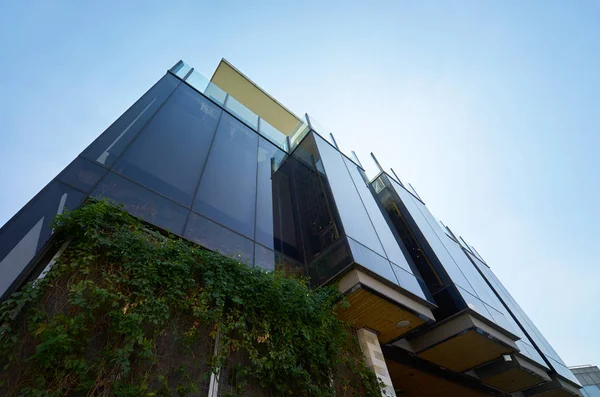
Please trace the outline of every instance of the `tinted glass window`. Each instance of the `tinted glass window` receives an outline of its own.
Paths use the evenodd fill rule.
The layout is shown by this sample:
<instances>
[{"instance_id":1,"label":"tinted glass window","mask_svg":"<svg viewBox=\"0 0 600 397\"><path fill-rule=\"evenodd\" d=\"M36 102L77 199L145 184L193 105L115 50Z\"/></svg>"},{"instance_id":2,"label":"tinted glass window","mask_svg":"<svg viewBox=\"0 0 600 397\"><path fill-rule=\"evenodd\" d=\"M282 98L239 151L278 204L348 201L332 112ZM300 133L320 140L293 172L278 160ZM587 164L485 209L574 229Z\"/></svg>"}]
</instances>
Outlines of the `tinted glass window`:
<instances>
[{"instance_id":1,"label":"tinted glass window","mask_svg":"<svg viewBox=\"0 0 600 397\"><path fill-rule=\"evenodd\" d=\"M90 192L107 170L97 164L84 159L85 158L78 157L59 175L58 179L62 182L86 193Z\"/></svg>"},{"instance_id":2,"label":"tinted glass window","mask_svg":"<svg viewBox=\"0 0 600 397\"><path fill-rule=\"evenodd\" d=\"M372 222L381 243L389 260L410 273L413 273L408 263L378 205L368 185L363 171L356 165L346 157L342 156L369 216Z\"/></svg>"},{"instance_id":3,"label":"tinted glass window","mask_svg":"<svg viewBox=\"0 0 600 397\"><path fill-rule=\"evenodd\" d=\"M86 195L61 183L54 181L48 185L27 204L8 222L0 230L0 275L0 296L2 296L49 239L52 233L52 222L57 214L62 214L65 209L73 209L80 205Z\"/></svg>"},{"instance_id":4,"label":"tinted glass window","mask_svg":"<svg viewBox=\"0 0 600 397\"><path fill-rule=\"evenodd\" d=\"M258 151L257 186L256 219L256 233L255 240L269 248L274 249L273 189L273 181L272 176L274 172L278 167L286 154L262 138L260 138Z\"/></svg>"},{"instance_id":5,"label":"tinted glass window","mask_svg":"<svg viewBox=\"0 0 600 397\"><path fill-rule=\"evenodd\" d=\"M149 120L181 82L174 76L167 74L159 81L91 144L81 155L91 160L96 161L106 166L110 166L123 151L135 136Z\"/></svg>"},{"instance_id":6,"label":"tinted glass window","mask_svg":"<svg viewBox=\"0 0 600 397\"><path fill-rule=\"evenodd\" d=\"M263 268L264 270L271 271L275 269L275 253L271 250L264 247L258 244L255 244L255 266Z\"/></svg>"},{"instance_id":7,"label":"tinted glass window","mask_svg":"<svg viewBox=\"0 0 600 397\"><path fill-rule=\"evenodd\" d=\"M135 181L156 191L186 206L190 206L218 123L221 109L186 85L181 85L165 105L141 133L115 166L115 170L129 177Z\"/></svg>"},{"instance_id":8,"label":"tinted glass window","mask_svg":"<svg viewBox=\"0 0 600 397\"><path fill-rule=\"evenodd\" d=\"M339 152L317 135L315 135L315 140L317 144L321 158L344 229L347 235L381 255L385 255L384 251L372 225L370 219L342 158L342 156Z\"/></svg>"},{"instance_id":9,"label":"tinted glass window","mask_svg":"<svg viewBox=\"0 0 600 397\"><path fill-rule=\"evenodd\" d=\"M392 267L397 279L399 285L403 288L422 298L423 299L427 300L427 297L422 288L419 282L414 275L401 268L397 266L393 265Z\"/></svg>"},{"instance_id":10,"label":"tinted glass window","mask_svg":"<svg viewBox=\"0 0 600 397\"><path fill-rule=\"evenodd\" d=\"M168 230L176 234L181 235L183 231L183 227L189 210L153 192L112 173L108 173L100 182L92 194L95 198L106 198L115 203L122 204L124 209L131 214L163 229Z\"/></svg>"},{"instance_id":11,"label":"tinted glass window","mask_svg":"<svg viewBox=\"0 0 600 397\"><path fill-rule=\"evenodd\" d=\"M194 209L200 213L222 224L251 238L254 236L258 138L256 133L228 114L224 113L220 122L198 191L194 205Z\"/></svg>"},{"instance_id":12,"label":"tinted glass window","mask_svg":"<svg viewBox=\"0 0 600 397\"><path fill-rule=\"evenodd\" d=\"M254 243L250 240L216 223L196 214L192 213L189 219L184 236L189 239L209 249L233 258L243 263L252 265L253 255Z\"/></svg>"},{"instance_id":13,"label":"tinted glass window","mask_svg":"<svg viewBox=\"0 0 600 397\"><path fill-rule=\"evenodd\" d=\"M361 265L367 269L384 278L396 284L397 281L389 261L378 254L359 243L348 237L348 242L350 246L352 254L356 263Z\"/></svg>"},{"instance_id":14,"label":"tinted glass window","mask_svg":"<svg viewBox=\"0 0 600 397\"><path fill-rule=\"evenodd\" d=\"M404 205L407 209L418 228L425 238L446 272L454 283L462 287L472 294L476 293L449 253L421 210L422 204L400 185L395 182L391 182L396 192Z\"/></svg>"}]
</instances>

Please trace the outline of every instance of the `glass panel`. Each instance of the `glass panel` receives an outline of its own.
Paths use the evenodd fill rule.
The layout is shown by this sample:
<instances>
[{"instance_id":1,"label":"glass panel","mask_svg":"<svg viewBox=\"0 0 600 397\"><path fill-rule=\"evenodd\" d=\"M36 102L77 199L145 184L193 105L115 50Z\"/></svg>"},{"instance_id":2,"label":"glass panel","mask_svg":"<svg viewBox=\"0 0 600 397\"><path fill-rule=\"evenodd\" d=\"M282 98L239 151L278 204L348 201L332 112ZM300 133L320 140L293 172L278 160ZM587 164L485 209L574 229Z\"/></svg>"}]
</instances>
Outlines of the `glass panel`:
<instances>
[{"instance_id":1,"label":"glass panel","mask_svg":"<svg viewBox=\"0 0 600 397\"><path fill-rule=\"evenodd\" d=\"M123 151L135 136L151 118L169 96L181 82L180 80L168 73L159 81L118 119L93 142L89 147L84 150L81 156L100 163L106 166L110 166Z\"/></svg>"},{"instance_id":2,"label":"glass panel","mask_svg":"<svg viewBox=\"0 0 600 397\"><path fill-rule=\"evenodd\" d=\"M585 386L581 391L588 397L600 397L600 388L597 386Z\"/></svg>"},{"instance_id":3,"label":"glass panel","mask_svg":"<svg viewBox=\"0 0 600 397\"><path fill-rule=\"evenodd\" d=\"M281 148L281 149L286 150L288 149L287 144L287 137L281 132L267 122L263 119L260 119L259 126L260 130L260 134L262 135Z\"/></svg>"},{"instance_id":4,"label":"glass panel","mask_svg":"<svg viewBox=\"0 0 600 397\"><path fill-rule=\"evenodd\" d=\"M194 213L191 213L184 235L185 237L209 249L215 251L244 263L251 265L252 263L254 243L238 234L220 225Z\"/></svg>"},{"instance_id":5,"label":"glass panel","mask_svg":"<svg viewBox=\"0 0 600 397\"><path fill-rule=\"evenodd\" d=\"M376 234L368 214L349 173L339 152L319 137L315 135L315 139L334 198L346 234L367 247L381 255L385 255L381 244Z\"/></svg>"},{"instance_id":6,"label":"glass panel","mask_svg":"<svg viewBox=\"0 0 600 397\"><path fill-rule=\"evenodd\" d=\"M254 261L255 266L260 267L268 271L273 271L275 268L275 254L273 251L266 248L258 244L255 244L255 263Z\"/></svg>"},{"instance_id":7,"label":"glass panel","mask_svg":"<svg viewBox=\"0 0 600 397\"><path fill-rule=\"evenodd\" d=\"M255 240L269 248L274 250L274 238L273 195L273 183L272 176L273 174L285 157L285 153L275 147L264 139L260 137L258 150L257 187L256 218L256 231Z\"/></svg>"},{"instance_id":8,"label":"glass panel","mask_svg":"<svg viewBox=\"0 0 600 397\"><path fill-rule=\"evenodd\" d=\"M397 284L397 281L389 261L366 247L352 239L348 237L348 241L355 262L378 275L396 284Z\"/></svg>"},{"instance_id":9,"label":"glass panel","mask_svg":"<svg viewBox=\"0 0 600 397\"><path fill-rule=\"evenodd\" d=\"M56 215L63 213L65 209L73 210L80 205L86 195L61 183L53 181L42 190L0 229L0 271L2 275L0 279L0 296L6 293L15 279L19 276L35 256L44 246L53 233L51 225Z\"/></svg>"},{"instance_id":10,"label":"glass panel","mask_svg":"<svg viewBox=\"0 0 600 397\"><path fill-rule=\"evenodd\" d=\"M124 209L131 214L162 229L170 231L181 236L185 221L189 210L186 209L152 192L113 173L108 173L100 182L92 194L92 196L100 199L105 198L118 204L122 204Z\"/></svg>"},{"instance_id":11,"label":"glass panel","mask_svg":"<svg viewBox=\"0 0 600 397\"><path fill-rule=\"evenodd\" d=\"M220 105L223 106L227 97L227 93L211 82L205 77L196 71L194 70L186 79L185 81L194 88Z\"/></svg>"},{"instance_id":12,"label":"glass panel","mask_svg":"<svg viewBox=\"0 0 600 397\"><path fill-rule=\"evenodd\" d=\"M423 299L428 300L428 298L422 289L421 285L415 276L398 266L393 264L392 268L395 274L398 281L398 285Z\"/></svg>"},{"instance_id":13,"label":"glass panel","mask_svg":"<svg viewBox=\"0 0 600 397\"><path fill-rule=\"evenodd\" d=\"M251 111L234 98L231 96L229 96L226 102L226 108L233 114L248 125L255 130L258 130L258 116Z\"/></svg>"},{"instance_id":14,"label":"glass panel","mask_svg":"<svg viewBox=\"0 0 600 397\"><path fill-rule=\"evenodd\" d=\"M107 170L97 164L84 159L80 157L78 157L64 170L59 174L58 179L62 182L67 184L86 193L90 192Z\"/></svg>"},{"instance_id":15,"label":"glass panel","mask_svg":"<svg viewBox=\"0 0 600 397\"><path fill-rule=\"evenodd\" d=\"M184 79L184 78L191 69L191 67L183 62L184 61L179 61L172 69L171 67L171 72L179 77L179 78Z\"/></svg>"},{"instance_id":16,"label":"glass panel","mask_svg":"<svg viewBox=\"0 0 600 397\"><path fill-rule=\"evenodd\" d=\"M458 287L458 290L465 301L468 307L469 308L480 314L489 320L494 321L492 315L488 311L484 303L478 298L466 291L460 287Z\"/></svg>"},{"instance_id":17,"label":"glass panel","mask_svg":"<svg viewBox=\"0 0 600 397\"><path fill-rule=\"evenodd\" d=\"M221 109L183 84L148 125L115 166L116 171L186 206L190 206L219 120Z\"/></svg>"},{"instance_id":18,"label":"glass panel","mask_svg":"<svg viewBox=\"0 0 600 397\"><path fill-rule=\"evenodd\" d=\"M423 205L407 191L396 182L388 178L402 202L407 209L418 228L435 254L442 266L444 271L448 274L452 282L462 287L471 293L475 293L472 286L468 282L465 276L457 265L440 239L438 235L428 221L421 209ZM435 227L439 227L436 222ZM444 238L447 238L443 232Z\"/></svg>"},{"instance_id":19,"label":"glass panel","mask_svg":"<svg viewBox=\"0 0 600 397\"><path fill-rule=\"evenodd\" d=\"M224 225L249 237L254 239L254 232L257 166L258 135L233 117L224 112L211 149L194 204L194 210Z\"/></svg>"},{"instance_id":20,"label":"glass panel","mask_svg":"<svg viewBox=\"0 0 600 397\"><path fill-rule=\"evenodd\" d=\"M348 159L342 156L345 162L352 179L364 205L381 243L383 245L384 251L390 261L400 267L412 274L412 271L389 226L368 185L366 176L360 168Z\"/></svg>"},{"instance_id":21,"label":"glass panel","mask_svg":"<svg viewBox=\"0 0 600 397\"><path fill-rule=\"evenodd\" d=\"M310 130L307 124L303 122L300 122L296 127L294 131L289 135L290 137L290 146L289 150L290 152L296 148L304 138L310 131Z\"/></svg>"},{"instance_id":22,"label":"glass panel","mask_svg":"<svg viewBox=\"0 0 600 397\"><path fill-rule=\"evenodd\" d=\"M349 241L345 238L340 238L335 243L309 263L308 268L308 272L310 279L310 285L313 287L321 286L352 264L353 260L349 245L348 246Z\"/></svg>"}]
</instances>

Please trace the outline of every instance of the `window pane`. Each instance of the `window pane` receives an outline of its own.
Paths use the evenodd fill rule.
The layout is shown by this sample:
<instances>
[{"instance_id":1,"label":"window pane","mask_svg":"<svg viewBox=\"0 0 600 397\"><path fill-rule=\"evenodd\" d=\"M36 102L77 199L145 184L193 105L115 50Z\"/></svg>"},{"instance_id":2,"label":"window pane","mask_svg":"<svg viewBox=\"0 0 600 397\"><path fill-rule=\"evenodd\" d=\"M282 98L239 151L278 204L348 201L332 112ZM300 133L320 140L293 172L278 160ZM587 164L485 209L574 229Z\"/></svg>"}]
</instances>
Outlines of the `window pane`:
<instances>
[{"instance_id":1,"label":"window pane","mask_svg":"<svg viewBox=\"0 0 600 397\"><path fill-rule=\"evenodd\" d=\"M342 156L354 183L357 189L375 229L382 245L389 260L410 273L413 273L402 251L399 246L397 241L383 215L382 211L378 205L365 179L366 179L362 170L346 157Z\"/></svg>"},{"instance_id":2,"label":"window pane","mask_svg":"<svg viewBox=\"0 0 600 397\"><path fill-rule=\"evenodd\" d=\"M224 113L218 128L200 185L194 205L196 211L224 225L249 237L254 238L257 163L258 135L233 117Z\"/></svg>"},{"instance_id":3,"label":"window pane","mask_svg":"<svg viewBox=\"0 0 600 397\"><path fill-rule=\"evenodd\" d=\"M273 251L266 248L258 244L255 244L255 266L260 267L268 271L273 271L275 268L275 254Z\"/></svg>"},{"instance_id":4,"label":"window pane","mask_svg":"<svg viewBox=\"0 0 600 397\"><path fill-rule=\"evenodd\" d=\"M122 204L124 209L131 214L160 228L170 231L181 236L188 210L156 194L113 173L108 173L97 186L91 196L98 198L106 198L118 204Z\"/></svg>"},{"instance_id":5,"label":"window pane","mask_svg":"<svg viewBox=\"0 0 600 397\"><path fill-rule=\"evenodd\" d=\"M57 177L60 181L69 185L86 193L90 192L106 171L106 169L96 164L82 158L78 157Z\"/></svg>"},{"instance_id":6,"label":"window pane","mask_svg":"<svg viewBox=\"0 0 600 397\"><path fill-rule=\"evenodd\" d=\"M252 264L254 244L253 242L230 230L192 212L189 219L184 236L185 237L209 249L233 258L243 263Z\"/></svg>"},{"instance_id":7,"label":"window pane","mask_svg":"<svg viewBox=\"0 0 600 397\"><path fill-rule=\"evenodd\" d=\"M268 139L279 147L284 150L288 149L287 137L281 132L267 122L263 119L260 119L259 127L260 129L260 134Z\"/></svg>"},{"instance_id":8,"label":"window pane","mask_svg":"<svg viewBox=\"0 0 600 397\"><path fill-rule=\"evenodd\" d=\"M183 62L184 61L179 61L175 66L171 68L171 72L179 77L179 78L183 79L191 69L191 67Z\"/></svg>"},{"instance_id":9,"label":"window pane","mask_svg":"<svg viewBox=\"0 0 600 397\"><path fill-rule=\"evenodd\" d=\"M351 237L360 243L381 255L385 255L384 251L372 225L362 201L339 152L317 135L314 135L327 177L333 193L334 198L346 235Z\"/></svg>"},{"instance_id":10,"label":"window pane","mask_svg":"<svg viewBox=\"0 0 600 397\"><path fill-rule=\"evenodd\" d=\"M43 247L52 234L52 222L57 214L62 214L65 209L76 209L84 199L84 194L61 183L53 181L40 192L0 229L0 274L0 297L4 294L14 281Z\"/></svg>"},{"instance_id":11,"label":"window pane","mask_svg":"<svg viewBox=\"0 0 600 397\"><path fill-rule=\"evenodd\" d=\"M366 247L350 238L348 240L355 262L378 275L396 284L397 281L389 261Z\"/></svg>"},{"instance_id":12,"label":"window pane","mask_svg":"<svg viewBox=\"0 0 600 397\"><path fill-rule=\"evenodd\" d=\"M251 111L234 98L231 96L229 96L226 102L226 107L229 111L255 130L258 130L258 116Z\"/></svg>"},{"instance_id":13,"label":"window pane","mask_svg":"<svg viewBox=\"0 0 600 397\"><path fill-rule=\"evenodd\" d=\"M255 240L269 248L274 249L273 186L272 176L275 170L279 168L279 165L283 160L285 153L274 146L261 137L259 141L258 158L257 194L256 213L256 233Z\"/></svg>"},{"instance_id":14,"label":"window pane","mask_svg":"<svg viewBox=\"0 0 600 397\"><path fill-rule=\"evenodd\" d=\"M416 277L402 268L398 266L393 265L392 267L398 281L398 285L423 299L428 300L428 299Z\"/></svg>"},{"instance_id":15,"label":"window pane","mask_svg":"<svg viewBox=\"0 0 600 397\"><path fill-rule=\"evenodd\" d=\"M186 206L190 206L214 135L221 111L219 107L183 84L140 134L138 138L124 154L115 167L115 170L137 182L154 190Z\"/></svg>"},{"instance_id":16,"label":"window pane","mask_svg":"<svg viewBox=\"0 0 600 397\"><path fill-rule=\"evenodd\" d=\"M107 166L111 165L131 141L181 82L180 80L168 73L158 82L92 143L82 154L82 156Z\"/></svg>"}]
</instances>

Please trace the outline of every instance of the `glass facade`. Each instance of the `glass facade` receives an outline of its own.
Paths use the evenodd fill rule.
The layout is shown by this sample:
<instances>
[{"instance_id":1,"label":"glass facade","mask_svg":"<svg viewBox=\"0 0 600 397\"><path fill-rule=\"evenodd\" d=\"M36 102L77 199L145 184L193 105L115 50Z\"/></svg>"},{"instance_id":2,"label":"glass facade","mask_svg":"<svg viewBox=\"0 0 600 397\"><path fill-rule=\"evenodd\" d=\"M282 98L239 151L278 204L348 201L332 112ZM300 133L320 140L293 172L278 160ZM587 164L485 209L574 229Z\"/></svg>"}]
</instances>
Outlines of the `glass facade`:
<instances>
[{"instance_id":1,"label":"glass facade","mask_svg":"<svg viewBox=\"0 0 600 397\"><path fill-rule=\"evenodd\" d=\"M428 307L438 306L434 312L437 322L468 309L518 338L516 345L526 358L576 384L575 377L472 246L434 218L418 195L384 173L370 183L360 165L339 151L337 147L301 122L291 134L283 134L234 98L184 63L179 62L0 230L0 294L5 296L33 274L33 267L52 236L51 220L66 209L74 209L88 197L107 199L148 223L242 262L269 271L277 269L308 277L313 287L323 285L348 270L358 267L393 289Z\"/></svg>"}]
</instances>

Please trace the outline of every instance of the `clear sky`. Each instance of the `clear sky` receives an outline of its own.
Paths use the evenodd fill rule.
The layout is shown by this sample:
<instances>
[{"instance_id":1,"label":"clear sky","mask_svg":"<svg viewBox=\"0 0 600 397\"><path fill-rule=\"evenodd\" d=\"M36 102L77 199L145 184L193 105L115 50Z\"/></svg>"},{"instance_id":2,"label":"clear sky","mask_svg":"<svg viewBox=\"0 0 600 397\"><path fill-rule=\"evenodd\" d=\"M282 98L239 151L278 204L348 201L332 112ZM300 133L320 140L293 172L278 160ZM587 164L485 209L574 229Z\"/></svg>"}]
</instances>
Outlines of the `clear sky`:
<instances>
[{"instance_id":1,"label":"clear sky","mask_svg":"<svg viewBox=\"0 0 600 397\"><path fill-rule=\"evenodd\" d=\"M209 77L223 56L297 114L309 113L332 131L343 150L355 149L364 164L369 162L369 151L375 152L384 167L393 167L402 179L412 183L434 214L475 246L568 364L600 364L600 344L597 337L600 324L600 159L600 3L596 1L357 1L262 2L258 1L96 1L15 1L0 1L0 226L8 219L173 65L181 58Z\"/></svg>"}]
</instances>

